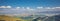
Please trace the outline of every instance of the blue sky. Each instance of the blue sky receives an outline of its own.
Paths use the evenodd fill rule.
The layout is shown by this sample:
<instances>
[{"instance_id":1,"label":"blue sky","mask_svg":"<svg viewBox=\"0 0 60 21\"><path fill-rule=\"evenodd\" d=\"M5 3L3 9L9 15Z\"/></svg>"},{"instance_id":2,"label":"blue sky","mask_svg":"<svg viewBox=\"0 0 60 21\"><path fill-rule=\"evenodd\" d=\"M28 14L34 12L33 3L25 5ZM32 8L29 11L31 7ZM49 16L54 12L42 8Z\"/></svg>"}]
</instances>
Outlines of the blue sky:
<instances>
[{"instance_id":1,"label":"blue sky","mask_svg":"<svg viewBox=\"0 0 60 21\"><path fill-rule=\"evenodd\" d=\"M0 6L7 6L18 7L16 6L24 7L28 7L26 6L31 7L40 7L38 6L47 7L60 7L60 0L0 0Z\"/></svg>"}]
</instances>

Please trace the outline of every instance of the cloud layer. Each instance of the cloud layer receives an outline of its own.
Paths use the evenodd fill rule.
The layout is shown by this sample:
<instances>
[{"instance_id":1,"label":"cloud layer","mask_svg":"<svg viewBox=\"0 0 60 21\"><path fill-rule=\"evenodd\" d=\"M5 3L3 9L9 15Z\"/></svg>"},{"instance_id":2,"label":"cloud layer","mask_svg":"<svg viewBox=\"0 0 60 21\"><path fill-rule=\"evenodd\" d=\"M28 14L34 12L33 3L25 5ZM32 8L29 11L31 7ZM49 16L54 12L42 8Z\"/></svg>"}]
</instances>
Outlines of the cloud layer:
<instances>
[{"instance_id":1,"label":"cloud layer","mask_svg":"<svg viewBox=\"0 0 60 21\"><path fill-rule=\"evenodd\" d=\"M20 7L13 8L10 6L1 6L0 9L0 14L11 15L22 15L20 16L25 15L23 16L34 15L32 14L37 15L45 15L50 14L48 15L60 14L60 7L51 7L53 8L48 7L42 8L44 7L36 7L36 9L30 8L31 7L23 8L25 7L20 8Z\"/></svg>"}]
</instances>

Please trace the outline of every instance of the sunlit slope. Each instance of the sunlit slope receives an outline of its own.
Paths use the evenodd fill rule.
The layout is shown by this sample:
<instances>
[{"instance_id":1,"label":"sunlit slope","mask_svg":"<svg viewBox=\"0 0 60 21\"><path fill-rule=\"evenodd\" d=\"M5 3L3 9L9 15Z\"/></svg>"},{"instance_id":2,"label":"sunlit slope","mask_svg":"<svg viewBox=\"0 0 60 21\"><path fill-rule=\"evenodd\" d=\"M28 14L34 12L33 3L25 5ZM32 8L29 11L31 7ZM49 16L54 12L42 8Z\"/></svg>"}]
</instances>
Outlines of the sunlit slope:
<instances>
[{"instance_id":1,"label":"sunlit slope","mask_svg":"<svg viewBox=\"0 0 60 21\"><path fill-rule=\"evenodd\" d=\"M0 21L25 21L19 18L12 17L3 15L0 15Z\"/></svg>"}]
</instances>

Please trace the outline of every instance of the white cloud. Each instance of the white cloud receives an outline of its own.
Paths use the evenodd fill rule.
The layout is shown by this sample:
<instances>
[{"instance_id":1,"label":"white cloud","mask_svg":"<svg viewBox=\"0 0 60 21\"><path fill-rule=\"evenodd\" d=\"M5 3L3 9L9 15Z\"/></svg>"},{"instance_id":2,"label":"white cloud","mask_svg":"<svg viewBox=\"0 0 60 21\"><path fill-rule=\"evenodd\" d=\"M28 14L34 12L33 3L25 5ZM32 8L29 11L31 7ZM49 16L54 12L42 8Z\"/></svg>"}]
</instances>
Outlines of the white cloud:
<instances>
[{"instance_id":1,"label":"white cloud","mask_svg":"<svg viewBox=\"0 0 60 21\"><path fill-rule=\"evenodd\" d=\"M6 6L1 6L0 8L6 8Z\"/></svg>"},{"instance_id":2,"label":"white cloud","mask_svg":"<svg viewBox=\"0 0 60 21\"><path fill-rule=\"evenodd\" d=\"M20 9L20 7L16 7L16 9Z\"/></svg>"},{"instance_id":3,"label":"white cloud","mask_svg":"<svg viewBox=\"0 0 60 21\"><path fill-rule=\"evenodd\" d=\"M1 6L0 8L11 8L11 6Z\"/></svg>"},{"instance_id":4,"label":"white cloud","mask_svg":"<svg viewBox=\"0 0 60 21\"><path fill-rule=\"evenodd\" d=\"M37 7L37 9L40 9L44 7L42 7Z\"/></svg>"},{"instance_id":5,"label":"white cloud","mask_svg":"<svg viewBox=\"0 0 60 21\"><path fill-rule=\"evenodd\" d=\"M54 7L50 9L55 9L55 7Z\"/></svg>"},{"instance_id":6,"label":"white cloud","mask_svg":"<svg viewBox=\"0 0 60 21\"><path fill-rule=\"evenodd\" d=\"M11 8L11 6L7 6L6 8Z\"/></svg>"},{"instance_id":7,"label":"white cloud","mask_svg":"<svg viewBox=\"0 0 60 21\"><path fill-rule=\"evenodd\" d=\"M55 7L51 8L50 7L47 8L47 7L46 8L43 8L43 7L37 7L37 9L31 9L30 7L28 7L25 9L23 6L21 9L20 7L16 7L16 9L15 8L11 8L11 6L1 6L0 8L7 8L7 7L12 9L6 9L7 10L3 9L3 10L6 10L1 12L3 12L7 14L8 13L9 14L9 13L13 13L14 14L16 13L16 14L19 14L19 13L29 12L30 13L29 11L31 11L31 15L33 11L34 13L37 13L37 12L45 12L45 11L55 11L55 10L58 11L58 9L56 10ZM52 16L52 15L48 15L48 14L46 14L47 16ZM60 8L60 7L57 7L57 8ZM15 10L18 9L18 11ZM10 12L8 13L8 12ZM42 8L42 9L41 8ZM27 9L28 9L28 10ZM49 9L49 10L48 10ZM0 11L1 11L1 10ZM3 14L3 13L2 13ZM53 15L54 15L54 14Z\"/></svg>"},{"instance_id":8,"label":"white cloud","mask_svg":"<svg viewBox=\"0 0 60 21\"><path fill-rule=\"evenodd\" d=\"M60 7L54 7L56 8L60 8Z\"/></svg>"},{"instance_id":9,"label":"white cloud","mask_svg":"<svg viewBox=\"0 0 60 21\"><path fill-rule=\"evenodd\" d=\"M20 7L17 7L18 10Z\"/></svg>"},{"instance_id":10,"label":"white cloud","mask_svg":"<svg viewBox=\"0 0 60 21\"><path fill-rule=\"evenodd\" d=\"M50 7L46 7L46 9L52 9Z\"/></svg>"},{"instance_id":11,"label":"white cloud","mask_svg":"<svg viewBox=\"0 0 60 21\"><path fill-rule=\"evenodd\" d=\"M25 9L30 9L30 7L28 7Z\"/></svg>"}]
</instances>

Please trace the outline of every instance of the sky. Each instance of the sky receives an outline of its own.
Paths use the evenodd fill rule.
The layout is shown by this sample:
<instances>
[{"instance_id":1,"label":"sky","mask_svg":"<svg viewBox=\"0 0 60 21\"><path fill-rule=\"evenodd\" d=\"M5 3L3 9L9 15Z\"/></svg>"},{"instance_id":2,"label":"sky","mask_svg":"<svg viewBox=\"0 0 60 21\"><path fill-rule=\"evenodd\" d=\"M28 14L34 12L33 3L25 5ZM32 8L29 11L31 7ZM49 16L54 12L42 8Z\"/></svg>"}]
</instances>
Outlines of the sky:
<instances>
[{"instance_id":1,"label":"sky","mask_svg":"<svg viewBox=\"0 0 60 21\"><path fill-rule=\"evenodd\" d=\"M59 14L60 14L60 0L0 0L0 14L7 14L11 15L9 14L14 15L21 15L19 14L26 15L24 14L29 15L30 15L34 13L35 14L39 14L37 15L42 14L46 14L44 15L49 14L49 15L52 14L56 14L54 13ZM43 8L44 7L46 8ZM51 7L53 8L50 8ZM34 8L34 9L33 10L33 8Z\"/></svg>"},{"instance_id":2,"label":"sky","mask_svg":"<svg viewBox=\"0 0 60 21\"><path fill-rule=\"evenodd\" d=\"M40 6L45 7L60 7L60 0L0 0L0 6L12 6L13 8L18 6L23 7L32 7L30 8L34 7L32 8L36 7L40 7L38 6L42 7Z\"/></svg>"}]
</instances>

